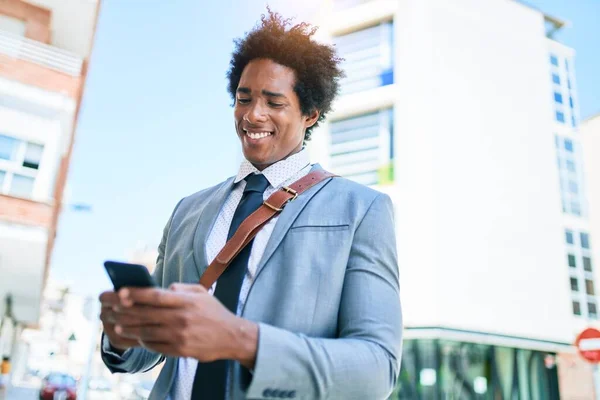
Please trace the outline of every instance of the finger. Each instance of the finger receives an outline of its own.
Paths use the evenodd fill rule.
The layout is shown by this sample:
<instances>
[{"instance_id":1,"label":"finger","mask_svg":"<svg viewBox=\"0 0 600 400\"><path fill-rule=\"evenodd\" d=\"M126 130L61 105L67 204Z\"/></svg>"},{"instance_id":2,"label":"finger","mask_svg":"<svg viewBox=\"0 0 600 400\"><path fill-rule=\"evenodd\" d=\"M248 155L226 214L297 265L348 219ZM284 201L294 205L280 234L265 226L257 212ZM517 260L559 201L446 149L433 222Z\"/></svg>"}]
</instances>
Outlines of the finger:
<instances>
[{"instance_id":1,"label":"finger","mask_svg":"<svg viewBox=\"0 0 600 400\"><path fill-rule=\"evenodd\" d=\"M123 308L116 311L113 310L111 317L114 318L115 323L127 326L156 325L167 325L171 319L171 315L175 313L173 309L134 305L134 306L127 308ZM111 321L110 316L108 321Z\"/></svg>"},{"instance_id":2,"label":"finger","mask_svg":"<svg viewBox=\"0 0 600 400\"><path fill-rule=\"evenodd\" d=\"M174 283L169 286L170 290L178 292L183 292L202 293L206 293L207 291L203 286L199 284L179 283Z\"/></svg>"},{"instance_id":3,"label":"finger","mask_svg":"<svg viewBox=\"0 0 600 400\"><path fill-rule=\"evenodd\" d=\"M99 297L99 300L103 305L107 304L115 304L119 302L119 299L117 293L113 291L106 291L102 293L101 293Z\"/></svg>"},{"instance_id":4,"label":"finger","mask_svg":"<svg viewBox=\"0 0 600 400\"><path fill-rule=\"evenodd\" d=\"M124 288L119 291L119 297L123 306L130 307L134 304L143 305L147 305L157 307L173 308L185 306L188 302L187 297L185 292L178 292L156 288Z\"/></svg>"},{"instance_id":5,"label":"finger","mask_svg":"<svg viewBox=\"0 0 600 400\"><path fill-rule=\"evenodd\" d=\"M172 327L158 326L152 326L148 325L139 327L130 327L119 325L115 325L115 332L122 337L129 339L132 339L144 342L163 343L177 343L179 335Z\"/></svg>"}]
</instances>

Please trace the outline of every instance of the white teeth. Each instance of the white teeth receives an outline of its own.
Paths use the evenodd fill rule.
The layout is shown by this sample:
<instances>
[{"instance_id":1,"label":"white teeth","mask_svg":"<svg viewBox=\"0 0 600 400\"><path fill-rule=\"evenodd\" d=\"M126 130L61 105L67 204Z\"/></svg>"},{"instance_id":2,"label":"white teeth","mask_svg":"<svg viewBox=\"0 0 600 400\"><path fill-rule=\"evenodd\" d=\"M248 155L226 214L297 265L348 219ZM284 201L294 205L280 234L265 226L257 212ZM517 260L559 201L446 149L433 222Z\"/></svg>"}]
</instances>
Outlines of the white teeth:
<instances>
[{"instance_id":1,"label":"white teeth","mask_svg":"<svg viewBox=\"0 0 600 400\"><path fill-rule=\"evenodd\" d=\"M271 132L261 132L255 133L247 132L246 130L246 134L252 139L261 139L263 138L271 135Z\"/></svg>"}]
</instances>

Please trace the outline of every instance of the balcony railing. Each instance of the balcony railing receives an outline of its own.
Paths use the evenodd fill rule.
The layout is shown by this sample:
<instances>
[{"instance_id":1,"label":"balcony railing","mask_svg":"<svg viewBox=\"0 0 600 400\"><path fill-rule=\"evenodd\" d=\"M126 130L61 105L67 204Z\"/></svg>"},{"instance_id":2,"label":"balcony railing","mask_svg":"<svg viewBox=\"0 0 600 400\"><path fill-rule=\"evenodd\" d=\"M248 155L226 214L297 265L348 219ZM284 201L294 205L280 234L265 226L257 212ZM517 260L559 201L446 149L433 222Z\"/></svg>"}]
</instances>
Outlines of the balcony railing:
<instances>
[{"instance_id":1,"label":"balcony railing","mask_svg":"<svg viewBox=\"0 0 600 400\"><path fill-rule=\"evenodd\" d=\"M83 59L76 54L42 43L4 31L0 30L0 54L38 64L62 73L77 77L81 75Z\"/></svg>"}]
</instances>

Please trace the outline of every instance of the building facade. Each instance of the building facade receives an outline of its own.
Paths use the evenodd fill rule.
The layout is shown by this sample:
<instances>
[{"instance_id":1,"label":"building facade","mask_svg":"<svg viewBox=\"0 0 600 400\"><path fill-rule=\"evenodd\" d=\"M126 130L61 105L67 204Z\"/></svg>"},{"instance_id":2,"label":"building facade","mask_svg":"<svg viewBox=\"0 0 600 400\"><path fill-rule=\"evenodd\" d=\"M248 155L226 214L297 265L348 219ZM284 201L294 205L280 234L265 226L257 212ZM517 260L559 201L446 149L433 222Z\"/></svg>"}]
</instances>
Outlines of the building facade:
<instances>
[{"instance_id":1,"label":"building facade","mask_svg":"<svg viewBox=\"0 0 600 400\"><path fill-rule=\"evenodd\" d=\"M313 137L312 154L326 169L389 194L394 202L406 340L399 384L392 397L404 399L501 398L553 399L562 398L593 399L592 367L579 359L572 345L579 331L597 320L594 266L580 144L578 136L579 117L572 50L551 38L562 22L526 5L513 0L330 0L316 22L325 32L322 39L334 44L345 61L341 95L327 124Z\"/></svg>"},{"instance_id":2,"label":"building facade","mask_svg":"<svg viewBox=\"0 0 600 400\"><path fill-rule=\"evenodd\" d=\"M42 294L46 281L59 218L74 139L75 128L83 91L92 44L99 4L96 0L77 1L47 0L2 0L0 4L0 317L6 314L6 297L12 300L12 316L16 324L11 336L17 337L23 327L39 325ZM1 337L3 356L9 356L15 345L5 345L12 340L6 334Z\"/></svg>"}]
</instances>

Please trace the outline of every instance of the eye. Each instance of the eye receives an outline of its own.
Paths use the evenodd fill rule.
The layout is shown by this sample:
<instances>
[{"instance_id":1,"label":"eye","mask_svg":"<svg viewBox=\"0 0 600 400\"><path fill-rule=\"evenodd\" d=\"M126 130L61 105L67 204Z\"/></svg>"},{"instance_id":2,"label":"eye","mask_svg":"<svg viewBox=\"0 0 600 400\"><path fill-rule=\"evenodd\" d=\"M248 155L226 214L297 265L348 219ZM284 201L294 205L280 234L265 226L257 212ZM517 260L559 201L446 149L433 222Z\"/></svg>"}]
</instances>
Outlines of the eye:
<instances>
[{"instance_id":1,"label":"eye","mask_svg":"<svg viewBox=\"0 0 600 400\"><path fill-rule=\"evenodd\" d=\"M269 101L269 105L276 108L278 107L282 107L284 105L280 103L270 102Z\"/></svg>"},{"instance_id":2,"label":"eye","mask_svg":"<svg viewBox=\"0 0 600 400\"><path fill-rule=\"evenodd\" d=\"M239 98L238 97L237 102L241 104L246 104L250 103L251 99L247 98Z\"/></svg>"}]
</instances>

